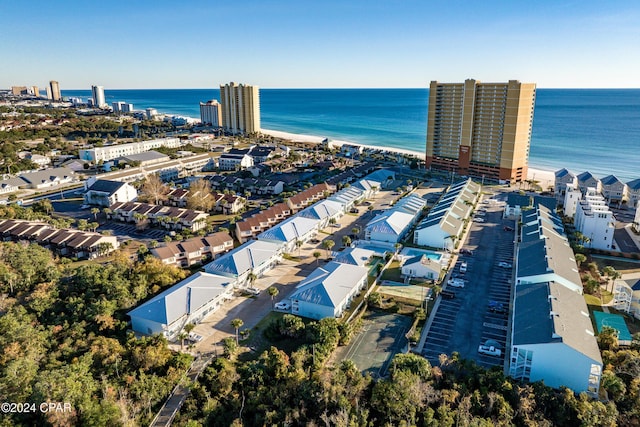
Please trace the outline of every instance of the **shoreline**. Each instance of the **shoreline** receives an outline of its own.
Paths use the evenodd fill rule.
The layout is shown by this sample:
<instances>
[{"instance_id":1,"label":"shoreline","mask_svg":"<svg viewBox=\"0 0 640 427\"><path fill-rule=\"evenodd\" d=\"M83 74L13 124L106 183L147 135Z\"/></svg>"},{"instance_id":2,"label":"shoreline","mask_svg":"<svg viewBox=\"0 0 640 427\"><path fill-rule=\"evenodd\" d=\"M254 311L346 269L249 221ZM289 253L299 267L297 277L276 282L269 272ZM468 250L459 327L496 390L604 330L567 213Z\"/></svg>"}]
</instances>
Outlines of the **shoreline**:
<instances>
[{"instance_id":1,"label":"shoreline","mask_svg":"<svg viewBox=\"0 0 640 427\"><path fill-rule=\"evenodd\" d=\"M545 192L549 187L553 187L555 183L555 171L545 169L533 166L528 167L527 179L537 181ZM266 129L261 129L262 133L271 136L288 140L295 142L316 143L321 144L325 137L304 134L300 134L274 130ZM345 144L349 145L360 146L365 148L415 156L422 160L426 157L425 153L405 149L390 147L383 147L358 143L350 142L342 140L334 140L330 139L331 143L336 146L340 147Z\"/></svg>"}]
</instances>

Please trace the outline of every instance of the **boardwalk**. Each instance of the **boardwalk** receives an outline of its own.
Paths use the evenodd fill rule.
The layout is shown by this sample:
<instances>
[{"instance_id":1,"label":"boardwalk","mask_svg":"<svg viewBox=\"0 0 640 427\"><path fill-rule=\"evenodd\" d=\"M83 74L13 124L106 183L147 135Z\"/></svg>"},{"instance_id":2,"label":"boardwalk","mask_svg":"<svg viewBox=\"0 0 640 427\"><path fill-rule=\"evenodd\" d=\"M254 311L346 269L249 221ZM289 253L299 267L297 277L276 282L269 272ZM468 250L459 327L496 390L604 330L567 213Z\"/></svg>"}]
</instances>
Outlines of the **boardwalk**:
<instances>
[{"instance_id":1,"label":"boardwalk","mask_svg":"<svg viewBox=\"0 0 640 427\"><path fill-rule=\"evenodd\" d=\"M170 426L175 416L181 407L189 393L189 389L183 385L184 380L177 385L156 416L150 425L152 427L166 427ZM188 382L195 382L200 374L201 374L214 357L212 354L207 354L200 356L194 360L187 374Z\"/></svg>"}]
</instances>

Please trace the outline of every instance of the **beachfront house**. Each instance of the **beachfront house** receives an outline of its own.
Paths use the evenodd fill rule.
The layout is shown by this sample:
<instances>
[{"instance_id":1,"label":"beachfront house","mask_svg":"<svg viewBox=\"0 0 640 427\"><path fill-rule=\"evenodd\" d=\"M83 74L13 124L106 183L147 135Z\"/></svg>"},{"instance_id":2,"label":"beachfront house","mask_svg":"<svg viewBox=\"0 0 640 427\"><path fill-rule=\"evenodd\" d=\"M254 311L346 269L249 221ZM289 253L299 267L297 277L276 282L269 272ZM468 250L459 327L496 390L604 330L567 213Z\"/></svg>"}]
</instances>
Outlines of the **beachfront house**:
<instances>
[{"instance_id":1,"label":"beachfront house","mask_svg":"<svg viewBox=\"0 0 640 427\"><path fill-rule=\"evenodd\" d=\"M402 265L401 270L402 276L408 279L417 278L421 278L431 280L437 280L440 278L442 271L442 265L438 259L435 260L429 257L425 254L407 258Z\"/></svg>"},{"instance_id":2,"label":"beachfront house","mask_svg":"<svg viewBox=\"0 0 640 427\"><path fill-rule=\"evenodd\" d=\"M558 205L564 204L567 184L569 184L576 188L578 184L576 175L567 170L568 169L563 168L555 172L554 193Z\"/></svg>"}]
</instances>

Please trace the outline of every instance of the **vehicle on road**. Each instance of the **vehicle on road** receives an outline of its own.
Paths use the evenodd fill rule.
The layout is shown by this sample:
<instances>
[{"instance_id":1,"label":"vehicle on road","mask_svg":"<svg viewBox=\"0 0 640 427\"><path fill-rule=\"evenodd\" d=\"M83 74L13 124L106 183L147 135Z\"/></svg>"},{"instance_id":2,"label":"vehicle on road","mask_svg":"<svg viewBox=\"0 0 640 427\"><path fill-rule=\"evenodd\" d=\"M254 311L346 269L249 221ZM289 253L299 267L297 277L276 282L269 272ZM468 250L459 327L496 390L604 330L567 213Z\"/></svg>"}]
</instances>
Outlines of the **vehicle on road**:
<instances>
[{"instance_id":1,"label":"vehicle on road","mask_svg":"<svg viewBox=\"0 0 640 427\"><path fill-rule=\"evenodd\" d=\"M203 337L200 335L193 332L190 332L188 336L189 340L193 341L194 342L199 342L203 340Z\"/></svg>"},{"instance_id":2,"label":"vehicle on road","mask_svg":"<svg viewBox=\"0 0 640 427\"><path fill-rule=\"evenodd\" d=\"M290 308L290 304L287 302L282 301L275 304L275 308L279 310L287 310Z\"/></svg>"},{"instance_id":3,"label":"vehicle on road","mask_svg":"<svg viewBox=\"0 0 640 427\"><path fill-rule=\"evenodd\" d=\"M320 243L320 240L316 239L310 239L309 242L313 244L317 244Z\"/></svg>"},{"instance_id":4,"label":"vehicle on road","mask_svg":"<svg viewBox=\"0 0 640 427\"><path fill-rule=\"evenodd\" d=\"M501 350L493 346L481 345L480 345L477 351L481 354L487 355L489 356L500 357L502 353Z\"/></svg>"},{"instance_id":5,"label":"vehicle on road","mask_svg":"<svg viewBox=\"0 0 640 427\"><path fill-rule=\"evenodd\" d=\"M479 217L475 217L473 221L476 222L480 223L484 223L485 221L485 219Z\"/></svg>"},{"instance_id":6,"label":"vehicle on road","mask_svg":"<svg viewBox=\"0 0 640 427\"><path fill-rule=\"evenodd\" d=\"M498 267L505 268L512 268L512 264L511 263L503 262L499 262L498 265Z\"/></svg>"},{"instance_id":7,"label":"vehicle on road","mask_svg":"<svg viewBox=\"0 0 640 427\"><path fill-rule=\"evenodd\" d=\"M250 294L251 295L258 296L260 293L261 292L260 289L253 287L249 287L245 289L246 293Z\"/></svg>"},{"instance_id":8,"label":"vehicle on road","mask_svg":"<svg viewBox=\"0 0 640 427\"><path fill-rule=\"evenodd\" d=\"M472 251L468 249L463 248L459 250L459 254L472 256L473 254L473 252Z\"/></svg>"},{"instance_id":9,"label":"vehicle on road","mask_svg":"<svg viewBox=\"0 0 640 427\"><path fill-rule=\"evenodd\" d=\"M460 265L460 271L461 273L465 273L467 270L467 262L463 261Z\"/></svg>"}]
</instances>

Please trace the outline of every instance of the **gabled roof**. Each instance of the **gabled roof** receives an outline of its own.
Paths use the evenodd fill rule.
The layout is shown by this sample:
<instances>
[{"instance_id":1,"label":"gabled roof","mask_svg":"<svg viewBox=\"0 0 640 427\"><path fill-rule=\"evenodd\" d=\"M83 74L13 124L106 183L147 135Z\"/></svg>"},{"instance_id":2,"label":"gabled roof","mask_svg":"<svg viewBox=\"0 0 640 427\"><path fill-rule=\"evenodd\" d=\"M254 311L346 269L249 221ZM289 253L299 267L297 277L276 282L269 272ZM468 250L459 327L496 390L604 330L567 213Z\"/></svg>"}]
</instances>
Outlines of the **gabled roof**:
<instances>
[{"instance_id":1,"label":"gabled roof","mask_svg":"<svg viewBox=\"0 0 640 427\"><path fill-rule=\"evenodd\" d=\"M308 234L308 233L317 228L319 220L299 216L295 216L286 220L281 223L262 233L258 237L259 240L267 240L285 242L289 242L297 240Z\"/></svg>"},{"instance_id":2,"label":"gabled roof","mask_svg":"<svg viewBox=\"0 0 640 427\"><path fill-rule=\"evenodd\" d=\"M342 304L347 296L360 282L368 273L368 269L354 265L340 263L333 261L324 266L316 269L304 280L297 287L289 299L303 301L315 304L334 308Z\"/></svg>"},{"instance_id":3,"label":"gabled roof","mask_svg":"<svg viewBox=\"0 0 640 427\"><path fill-rule=\"evenodd\" d=\"M335 258L335 262L360 266L362 267L366 266L371 258L376 252L369 250L356 247L357 248L348 248L341 252L338 252L338 254Z\"/></svg>"},{"instance_id":4,"label":"gabled roof","mask_svg":"<svg viewBox=\"0 0 640 427\"><path fill-rule=\"evenodd\" d=\"M38 184L56 181L66 179L72 177L75 173L70 169L62 167L60 168L52 168L40 171L24 173L19 177L31 184Z\"/></svg>"},{"instance_id":5,"label":"gabled roof","mask_svg":"<svg viewBox=\"0 0 640 427\"><path fill-rule=\"evenodd\" d=\"M629 189L635 190L639 190L640 188L640 178L627 182L627 187L628 185Z\"/></svg>"},{"instance_id":6,"label":"gabled roof","mask_svg":"<svg viewBox=\"0 0 640 427\"><path fill-rule=\"evenodd\" d=\"M573 177L575 177L575 175L566 169L564 168L555 172L555 175L556 179L562 178L566 176Z\"/></svg>"},{"instance_id":7,"label":"gabled roof","mask_svg":"<svg viewBox=\"0 0 640 427\"><path fill-rule=\"evenodd\" d=\"M214 274L219 274L232 277L237 277L251 270L259 267L266 262L270 260L279 253L281 246L282 245L266 241L252 240L240 246L234 250L209 263L204 267L206 272Z\"/></svg>"},{"instance_id":8,"label":"gabled roof","mask_svg":"<svg viewBox=\"0 0 640 427\"><path fill-rule=\"evenodd\" d=\"M165 325L169 325L184 316L194 312L211 300L224 293L229 285L229 278L201 272L198 272L175 285L127 313L131 317L141 318Z\"/></svg>"},{"instance_id":9,"label":"gabled roof","mask_svg":"<svg viewBox=\"0 0 640 427\"><path fill-rule=\"evenodd\" d=\"M583 296L577 292L570 290L564 286L553 281L547 282L518 285L515 290L514 313L514 327L513 346L533 344L563 343L597 362L602 363L600 352L597 345L587 307Z\"/></svg>"},{"instance_id":10,"label":"gabled roof","mask_svg":"<svg viewBox=\"0 0 640 427\"><path fill-rule=\"evenodd\" d=\"M619 184L623 184L621 180L620 180L614 175L609 175L601 179L601 183L604 185L610 185Z\"/></svg>"},{"instance_id":11,"label":"gabled roof","mask_svg":"<svg viewBox=\"0 0 640 427\"><path fill-rule=\"evenodd\" d=\"M332 217L342 211L342 205L336 201L330 200L324 200L319 202L318 202L313 205L306 208L299 212L298 216L312 219L316 219L320 220L328 217Z\"/></svg>"},{"instance_id":12,"label":"gabled roof","mask_svg":"<svg viewBox=\"0 0 640 427\"><path fill-rule=\"evenodd\" d=\"M111 195L118 191L122 186L126 185L126 183L117 181L103 180L99 179L94 182L88 189L87 191L93 191L106 193L109 195Z\"/></svg>"},{"instance_id":13,"label":"gabled roof","mask_svg":"<svg viewBox=\"0 0 640 427\"><path fill-rule=\"evenodd\" d=\"M378 233L389 234L399 236L410 226L415 216L401 211L390 211L378 215L366 225L366 230L370 233Z\"/></svg>"},{"instance_id":14,"label":"gabled roof","mask_svg":"<svg viewBox=\"0 0 640 427\"><path fill-rule=\"evenodd\" d=\"M442 266L440 262L436 260L431 259L425 254L421 254L423 255L418 255L411 258L407 259L403 265L403 267L408 267L413 265L417 265L424 266L433 270L434 271L439 272L442 270Z\"/></svg>"},{"instance_id":15,"label":"gabled roof","mask_svg":"<svg viewBox=\"0 0 640 427\"><path fill-rule=\"evenodd\" d=\"M531 196L525 195L520 195L522 194L512 192L507 194L507 206L514 206L527 207L531 206L532 201L531 200Z\"/></svg>"},{"instance_id":16,"label":"gabled roof","mask_svg":"<svg viewBox=\"0 0 640 427\"><path fill-rule=\"evenodd\" d=\"M595 176L588 171L586 171L576 176L579 182L583 182L587 181L591 179L598 180Z\"/></svg>"},{"instance_id":17,"label":"gabled roof","mask_svg":"<svg viewBox=\"0 0 640 427\"><path fill-rule=\"evenodd\" d=\"M158 161L169 161L170 157L164 154L152 150L144 152L141 153L128 155L120 157L119 160L145 162L157 160Z\"/></svg>"}]
</instances>

